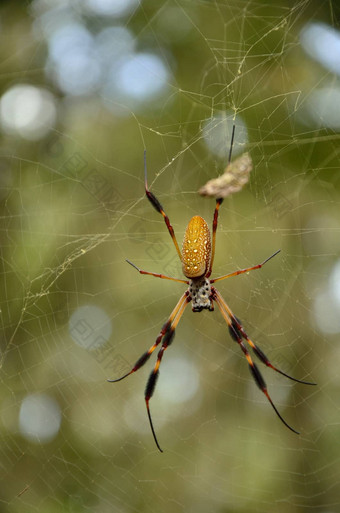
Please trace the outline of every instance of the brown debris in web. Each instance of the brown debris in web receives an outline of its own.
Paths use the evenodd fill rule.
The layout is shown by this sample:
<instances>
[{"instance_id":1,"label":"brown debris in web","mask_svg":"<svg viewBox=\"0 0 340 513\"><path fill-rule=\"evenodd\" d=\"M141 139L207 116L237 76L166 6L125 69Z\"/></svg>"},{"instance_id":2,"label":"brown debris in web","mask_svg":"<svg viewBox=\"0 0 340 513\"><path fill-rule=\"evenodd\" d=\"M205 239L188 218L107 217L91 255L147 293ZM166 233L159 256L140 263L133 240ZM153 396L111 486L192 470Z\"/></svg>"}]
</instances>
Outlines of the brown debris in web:
<instances>
[{"instance_id":1,"label":"brown debris in web","mask_svg":"<svg viewBox=\"0 0 340 513\"><path fill-rule=\"evenodd\" d=\"M245 153L232 162L228 164L223 174L216 178L208 181L204 186L199 189L199 195L219 198L224 198L241 190L249 180L249 175L253 168L252 161L249 153Z\"/></svg>"}]
</instances>

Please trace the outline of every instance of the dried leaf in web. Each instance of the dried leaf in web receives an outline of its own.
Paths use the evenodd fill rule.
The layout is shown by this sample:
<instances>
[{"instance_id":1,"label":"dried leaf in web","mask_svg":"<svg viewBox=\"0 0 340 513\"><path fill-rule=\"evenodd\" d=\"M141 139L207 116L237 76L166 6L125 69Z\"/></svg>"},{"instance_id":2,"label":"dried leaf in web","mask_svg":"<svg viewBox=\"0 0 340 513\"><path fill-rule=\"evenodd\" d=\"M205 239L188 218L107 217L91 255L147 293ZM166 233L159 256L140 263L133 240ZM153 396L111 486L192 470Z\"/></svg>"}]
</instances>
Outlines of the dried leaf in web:
<instances>
[{"instance_id":1,"label":"dried leaf in web","mask_svg":"<svg viewBox=\"0 0 340 513\"><path fill-rule=\"evenodd\" d=\"M249 180L249 175L253 167L251 158L248 153L244 153L239 158L228 164L223 174L217 178L208 181L204 186L199 189L199 193L203 196L207 196L219 198L224 198L241 190Z\"/></svg>"}]
</instances>

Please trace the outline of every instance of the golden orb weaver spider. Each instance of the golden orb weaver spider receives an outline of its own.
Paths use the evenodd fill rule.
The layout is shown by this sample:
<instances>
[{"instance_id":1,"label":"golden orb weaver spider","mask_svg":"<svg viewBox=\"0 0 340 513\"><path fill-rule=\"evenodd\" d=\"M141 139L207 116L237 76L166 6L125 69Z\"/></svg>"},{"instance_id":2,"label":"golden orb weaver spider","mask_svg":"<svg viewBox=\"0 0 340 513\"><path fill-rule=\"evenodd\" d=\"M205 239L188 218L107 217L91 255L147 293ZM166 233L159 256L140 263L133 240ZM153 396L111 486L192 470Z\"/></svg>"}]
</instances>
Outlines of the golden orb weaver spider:
<instances>
[{"instance_id":1,"label":"golden orb weaver spider","mask_svg":"<svg viewBox=\"0 0 340 513\"><path fill-rule=\"evenodd\" d=\"M239 319L235 316L226 303L219 292L212 284L230 277L236 276L260 268L280 252L279 249L260 264L233 272L210 280L214 259L219 208L224 198L217 198L213 219L212 240L210 234L209 228L205 220L199 216L192 217L186 228L181 252L172 226L168 217L159 201L148 188L147 179L146 152L144 152L145 194L152 205L163 217L181 262L183 274L188 280L178 279L155 273L142 270L128 260L125 260L141 274L153 276L186 284L188 288L181 297L167 320L163 326L153 345L140 357L130 371L118 379L108 379L107 382L118 382L140 369L148 360L155 349L162 343L158 354L156 363L149 377L145 390L145 400L150 426L156 445L160 452L163 452L158 442L150 413L149 402L154 392L161 362L165 351L173 341L176 328L182 316L187 305L192 301L192 312L200 312L204 309L213 311L215 301L228 327L231 338L238 343L246 358L252 375L257 385L267 398L278 417L286 427L295 433L300 434L286 422L277 409L268 393L265 381L257 366L252 359L244 341L248 343L259 360L267 366L293 381L309 385L316 385L313 383L299 380L290 376L274 366L263 352L247 335ZM235 131L235 124L232 131L229 159L230 164Z\"/></svg>"}]
</instances>

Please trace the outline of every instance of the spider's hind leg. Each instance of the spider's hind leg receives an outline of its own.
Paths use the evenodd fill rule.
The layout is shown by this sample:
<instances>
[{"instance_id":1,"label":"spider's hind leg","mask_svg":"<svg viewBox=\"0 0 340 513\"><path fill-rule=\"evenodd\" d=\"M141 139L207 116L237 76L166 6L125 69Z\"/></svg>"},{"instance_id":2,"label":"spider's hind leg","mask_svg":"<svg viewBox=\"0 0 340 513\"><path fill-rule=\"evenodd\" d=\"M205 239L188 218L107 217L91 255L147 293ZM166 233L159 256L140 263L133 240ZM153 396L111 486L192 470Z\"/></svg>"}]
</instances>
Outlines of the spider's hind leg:
<instances>
[{"instance_id":1,"label":"spider's hind leg","mask_svg":"<svg viewBox=\"0 0 340 513\"><path fill-rule=\"evenodd\" d=\"M107 382L117 382L122 380L131 374L135 372L141 368L148 360L153 352L163 339L169 331L174 320L183 307L187 304L188 300L188 292L186 291L181 297L171 314L169 318L163 326L153 345L137 360L135 364L129 372L119 378L115 379L108 379Z\"/></svg>"},{"instance_id":2,"label":"spider's hind leg","mask_svg":"<svg viewBox=\"0 0 340 513\"><path fill-rule=\"evenodd\" d=\"M163 452L159 444L154 428L150 411L149 402L154 392L159 374L159 369L165 350L169 347L172 342L174 338L176 328L184 311L186 306L192 300L187 292L184 296L185 300L178 311L176 316L171 325L168 326L163 339L162 345L158 353L157 360L155 365L149 377L145 390L145 399L146 405L150 426L156 445L160 452Z\"/></svg>"},{"instance_id":3,"label":"spider's hind leg","mask_svg":"<svg viewBox=\"0 0 340 513\"><path fill-rule=\"evenodd\" d=\"M289 379L296 382L308 385L316 385L316 383L300 380L291 376L274 366L270 361L262 350L249 338L244 329L240 321L237 317L233 315L230 308L228 312L231 318L231 325L229 329L230 334L235 341L238 341L237 338L241 337L246 340L259 360L267 366Z\"/></svg>"},{"instance_id":4,"label":"spider's hind leg","mask_svg":"<svg viewBox=\"0 0 340 513\"><path fill-rule=\"evenodd\" d=\"M187 305L191 300L188 290L183 294L175 307L166 323L163 326L155 342L137 361L130 371L118 379L108 379L109 382L117 382L122 380L142 367L146 363L157 346L162 342L161 350L159 350L157 360L153 370L150 375L145 390L145 398L148 416L151 429L154 439L158 449L163 452L159 445L154 429L149 406L149 402L154 392L159 372L160 365L164 352L174 339L175 334L175 330L182 316Z\"/></svg>"},{"instance_id":5,"label":"spider's hind leg","mask_svg":"<svg viewBox=\"0 0 340 513\"><path fill-rule=\"evenodd\" d=\"M265 358L264 353L257 348L250 340L247 336L242 326L238 320L233 314L218 291L213 286L213 297L219 308L223 317L228 325L230 333L234 341L238 343L242 350L246 358L252 375L257 385L267 398L275 412L283 424L294 433L299 434L299 432L290 426L281 415L274 404L268 392L266 383L260 371L257 366L253 361L242 339L244 337L254 350L254 346L258 352L254 353L263 361L261 357ZM283 374L282 372L273 367L272 368ZM288 376L289 377L295 381L295 379ZM266 359L266 361L270 362Z\"/></svg>"}]
</instances>

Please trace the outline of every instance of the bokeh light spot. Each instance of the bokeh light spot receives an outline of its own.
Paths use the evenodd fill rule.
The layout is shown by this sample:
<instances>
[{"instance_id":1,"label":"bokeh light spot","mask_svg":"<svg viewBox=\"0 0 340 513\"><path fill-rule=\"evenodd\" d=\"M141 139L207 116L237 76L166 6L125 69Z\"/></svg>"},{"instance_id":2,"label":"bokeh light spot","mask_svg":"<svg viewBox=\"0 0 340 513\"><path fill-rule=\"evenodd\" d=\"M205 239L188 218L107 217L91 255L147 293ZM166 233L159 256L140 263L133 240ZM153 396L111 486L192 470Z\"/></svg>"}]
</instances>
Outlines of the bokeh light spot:
<instances>
[{"instance_id":1,"label":"bokeh light spot","mask_svg":"<svg viewBox=\"0 0 340 513\"><path fill-rule=\"evenodd\" d=\"M327 287L317 294L314 303L314 311L312 315L320 332L327 334L333 334L340 333L340 260L338 260L330 273Z\"/></svg>"},{"instance_id":2,"label":"bokeh light spot","mask_svg":"<svg viewBox=\"0 0 340 513\"><path fill-rule=\"evenodd\" d=\"M185 358L174 357L165 361L162 370L162 380L159 381L158 388L158 392L163 399L175 404L179 403L183 403L191 400L197 392L199 387L199 376L196 368L194 364Z\"/></svg>"},{"instance_id":3,"label":"bokeh light spot","mask_svg":"<svg viewBox=\"0 0 340 513\"><path fill-rule=\"evenodd\" d=\"M45 394L33 394L26 396L21 405L19 416L19 428L22 435L29 440L38 443L48 442L56 436L59 430L61 422L61 413L60 408L55 399Z\"/></svg>"},{"instance_id":4,"label":"bokeh light spot","mask_svg":"<svg viewBox=\"0 0 340 513\"><path fill-rule=\"evenodd\" d=\"M56 104L53 95L45 89L26 84L21 84L12 87L4 93L0 100L0 120L2 128L6 133L17 135L29 140L38 140L48 133L54 127L56 120Z\"/></svg>"},{"instance_id":5,"label":"bokeh light spot","mask_svg":"<svg viewBox=\"0 0 340 513\"><path fill-rule=\"evenodd\" d=\"M88 350L93 350L98 348L105 344L110 339L112 332L112 326L110 318L107 315L101 308L93 305L86 305L78 308L71 316L69 322L69 333L76 344Z\"/></svg>"},{"instance_id":6,"label":"bokeh light spot","mask_svg":"<svg viewBox=\"0 0 340 513\"><path fill-rule=\"evenodd\" d=\"M314 91L310 95L306 104L310 117L312 120L314 125L331 128L336 130L340 129L340 88L334 86L330 87L324 87Z\"/></svg>"},{"instance_id":7,"label":"bokeh light spot","mask_svg":"<svg viewBox=\"0 0 340 513\"><path fill-rule=\"evenodd\" d=\"M235 123L235 135L233 149L233 157L244 151L245 146L248 142L248 134L246 126L239 115L234 122L234 113L224 111L219 113L218 113L213 117L205 120L203 128L203 137L205 142L212 154L219 158L226 160L228 157L230 149L231 137L233 124Z\"/></svg>"},{"instance_id":8,"label":"bokeh light spot","mask_svg":"<svg viewBox=\"0 0 340 513\"><path fill-rule=\"evenodd\" d=\"M117 73L117 84L121 92L131 97L142 101L159 94L164 88L168 79L168 73L163 62L158 56L145 53L139 53L132 56L121 65Z\"/></svg>"},{"instance_id":9,"label":"bokeh light spot","mask_svg":"<svg viewBox=\"0 0 340 513\"><path fill-rule=\"evenodd\" d=\"M331 293L335 300L338 306L340 307L340 260L338 260L334 266L329 279L330 289Z\"/></svg>"},{"instance_id":10,"label":"bokeh light spot","mask_svg":"<svg viewBox=\"0 0 340 513\"><path fill-rule=\"evenodd\" d=\"M128 14L138 7L139 3L139 0L85 0L85 7L90 13L99 15L104 16L116 17L116 18L124 16Z\"/></svg>"},{"instance_id":11,"label":"bokeh light spot","mask_svg":"<svg viewBox=\"0 0 340 513\"><path fill-rule=\"evenodd\" d=\"M325 67L333 72L340 74L340 32L337 30L326 24L318 22L319 23L311 23L305 26L301 32L300 36L301 44L305 51L314 59L321 63Z\"/></svg>"},{"instance_id":12,"label":"bokeh light spot","mask_svg":"<svg viewBox=\"0 0 340 513\"><path fill-rule=\"evenodd\" d=\"M126 27L117 26L115 27L107 27L100 31L96 37L95 44L97 52L103 62L107 65L111 65L115 62L119 62L128 55L133 53L136 45L136 41L133 35Z\"/></svg>"}]
</instances>

